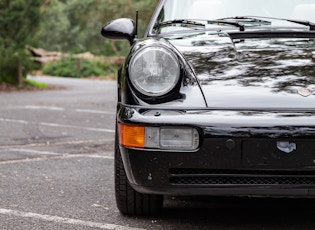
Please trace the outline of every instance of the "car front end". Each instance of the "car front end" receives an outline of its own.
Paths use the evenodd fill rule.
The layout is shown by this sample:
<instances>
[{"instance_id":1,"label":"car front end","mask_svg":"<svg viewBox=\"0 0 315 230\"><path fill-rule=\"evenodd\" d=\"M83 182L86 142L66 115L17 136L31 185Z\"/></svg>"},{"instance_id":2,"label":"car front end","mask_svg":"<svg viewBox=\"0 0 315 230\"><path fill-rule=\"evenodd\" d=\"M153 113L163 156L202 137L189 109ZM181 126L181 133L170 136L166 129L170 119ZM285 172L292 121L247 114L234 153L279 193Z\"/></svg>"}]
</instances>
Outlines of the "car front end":
<instances>
[{"instance_id":1,"label":"car front end","mask_svg":"<svg viewBox=\"0 0 315 230\"><path fill-rule=\"evenodd\" d=\"M145 203L153 197L158 198L164 195L264 196L271 197L315 197L315 49L315 25L310 21L300 19L301 11L305 16L311 7L315 7L315 2L311 0L288 5L283 15L293 13L293 18L277 18L268 16L230 16L229 9L235 9L233 4L239 4L241 12L251 15L258 14L241 0L235 1L185 1L181 6L181 11L175 7L181 2L177 0L166 0L160 2L143 39L131 39L134 35L134 31L115 34L114 38L127 38L132 44L131 50L119 73L118 84L116 151L116 197L119 209L124 214L144 214L149 212L126 205L127 201L134 204ZM202 10L202 6L210 6L222 11L209 19L209 12ZM105 26L103 36L107 33L114 34ZM187 11L190 16L178 17ZM141 202L133 197L140 196ZM133 191L131 195L123 191Z\"/></svg>"},{"instance_id":2,"label":"car front end","mask_svg":"<svg viewBox=\"0 0 315 230\"><path fill-rule=\"evenodd\" d=\"M121 106L119 110L120 126L120 133L129 137L122 137L121 140L130 139L128 144L123 142L120 147L129 181L132 187L141 193L171 195L232 195L255 196L261 195L268 196L314 196L315 175L314 164L314 136L315 126L309 124L315 124L314 113L309 111L297 112L292 116L292 111L241 111L193 109L189 110L147 109ZM152 139L157 139L153 146ZM137 146L138 139L142 140Z\"/></svg>"}]
</instances>

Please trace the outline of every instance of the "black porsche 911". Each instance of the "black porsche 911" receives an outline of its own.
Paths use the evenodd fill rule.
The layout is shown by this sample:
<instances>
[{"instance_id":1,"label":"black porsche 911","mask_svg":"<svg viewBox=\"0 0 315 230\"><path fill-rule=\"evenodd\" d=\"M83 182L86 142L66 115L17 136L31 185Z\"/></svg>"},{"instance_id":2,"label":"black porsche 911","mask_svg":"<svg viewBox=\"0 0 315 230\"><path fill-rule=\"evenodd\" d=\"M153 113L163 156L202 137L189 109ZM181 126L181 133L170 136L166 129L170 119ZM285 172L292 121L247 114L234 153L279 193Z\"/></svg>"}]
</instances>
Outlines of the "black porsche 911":
<instances>
[{"instance_id":1,"label":"black porsche 911","mask_svg":"<svg viewBox=\"0 0 315 230\"><path fill-rule=\"evenodd\" d=\"M117 206L122 214L133 215L157 214L162 208L164 195L176 196L187 195L293 197L315 197L315 0L161 0L154 13L143 38L137 38L137 20L123 18L112 21L102 28L102 36L111 39L127 39L131 45L130 52L118 75L118 92L115 161L115 187Z\"/></svg>"}]
</instances>

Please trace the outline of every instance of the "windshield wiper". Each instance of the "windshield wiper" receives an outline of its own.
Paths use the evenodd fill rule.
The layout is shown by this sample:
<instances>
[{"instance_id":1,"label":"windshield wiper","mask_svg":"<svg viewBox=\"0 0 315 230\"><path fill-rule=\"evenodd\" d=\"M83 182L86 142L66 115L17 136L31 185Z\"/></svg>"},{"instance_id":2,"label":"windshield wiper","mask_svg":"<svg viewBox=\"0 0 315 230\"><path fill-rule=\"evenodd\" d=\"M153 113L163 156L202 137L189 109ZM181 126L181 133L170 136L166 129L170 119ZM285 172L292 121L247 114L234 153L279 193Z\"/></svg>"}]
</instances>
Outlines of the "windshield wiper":
<instances>
[{"instance_id":1,"label":"windshield wiper","mask_svg":"<svg viewBox=\"0 0 315 230\"><path fill-rule=\"evenodd\" d=\"M217 20L207 20L207 23L210 24L220 24L218 25L222 24L231 25L239 28L241 30L239 31L243 31L245 30L245 26L242 24L238 22L232 21L228 21L223 19L219 19Z\"/></svg>"},{"instance_id":2,"label":"windshield wiper","mask_svg":"<svg viewBox=\"0 0 315 230\"><path fill-rule=\"evenodd\" d=\"M309 26L311 31L314 31L315 29L315 23L308 21L299 20L289 19L281 19L283 20L294 23L302 25Z\"/></svg>"},{"instance_id":3,"label":"windshield wiper","mask_svg":"<svg viewBox=\"0 0 315 230\"><path fill-rule=\"evenodd\" d=\"M285 21L302 25L307 26L309 26L311 31L314 31L315 29L315 23L309 21L303 20L288 19L282 18L267 17L261 16L238 16L234 17L231 17L219 19L220 20L232 19L239 20L247 20L245 19L252 20L257 20L254 22L260 23L258 22L266 23L269 21L261 20L258 18L265 19L276 20L280 20ZM270 24L268 25L271 25L271 21ZM265 23L264 25L266 25Z\"/></svg>"},{"instance_id":4,"label":"windshield wiper","mask_svg":"<svg viewBox=\"0 0 315 230\"><path fill-rule=\"evenodd\" d=\"M245 29L244 25L238 22L229 21L223 20L193 20L181 19L178 19L174 20L166 21L162 22L158 22L154 25L153 29L155 30L168 26L175 24L179 24L183 27L187 27L194 28L202 27L205 28L207 23L208 24L216 24L221 25L219 24L227 25L231 25L239 28L241 30L239 31L244 31ZM198 22L199 21L206 21L206 24L205 24Z\"/></svg>"},{"instance_id":5,"label":"windshield wiper","mask_svg":"<svg viewBox=\"0 0 315 230\"><path fill-rule=\"evenodd\" d=\"M263 20L255 18L242 16L237 16L233 17L229 17L217 19L218 20L235 20L235 21L240 23L240 22L244 24L259 25L271 25L271 22L266 20Z\"/></svg>"},{"instance_id":6,"label":"windshield wiper","mask_svg":"<svg viewBox=\"0 0 315 230\"><path fill-rule=\"evenodd\" d=\"M159 22L155 23L154 27L152 28L155 29L162 28L168 26L176 24L180 24L183 27L205 27L205 24L192 20L178 19L174 20L170 20L170 21Z\"/></svg>"}]
</instances>

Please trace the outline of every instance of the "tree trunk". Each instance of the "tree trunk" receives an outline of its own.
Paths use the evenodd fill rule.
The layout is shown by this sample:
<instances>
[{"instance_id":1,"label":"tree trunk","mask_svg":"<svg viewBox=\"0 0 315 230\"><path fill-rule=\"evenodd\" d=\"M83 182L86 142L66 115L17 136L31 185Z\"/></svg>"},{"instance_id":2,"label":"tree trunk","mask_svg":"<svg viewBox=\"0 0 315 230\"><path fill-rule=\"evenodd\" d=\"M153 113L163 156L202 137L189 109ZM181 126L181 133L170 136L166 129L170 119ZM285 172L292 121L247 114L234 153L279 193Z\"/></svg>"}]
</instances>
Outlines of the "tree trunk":
<instances>
[{"instance_id":1,"label":"tree trunk","mask_svg":"<svg viewBox=\"0 0 315 230\"><path fill-rule=\"evenodd\" d=\"M23 81L23 74L22 67L23 69L20 59L20 57L18 57L17 60L18 69L17 80L17 85L20 86L22 85Z\"/></svg>"},{"instance_id":2,"label":"tree trunk","mask_svg":"<svg viewBox=\"0 0 315 230\"><path fill-rule=\"evenodd\" d=\"M118 49L115 43L116 42L111 40L110 42L112 50L113 50L116 55L118 54Z\"/></svg>"}]
</instances>

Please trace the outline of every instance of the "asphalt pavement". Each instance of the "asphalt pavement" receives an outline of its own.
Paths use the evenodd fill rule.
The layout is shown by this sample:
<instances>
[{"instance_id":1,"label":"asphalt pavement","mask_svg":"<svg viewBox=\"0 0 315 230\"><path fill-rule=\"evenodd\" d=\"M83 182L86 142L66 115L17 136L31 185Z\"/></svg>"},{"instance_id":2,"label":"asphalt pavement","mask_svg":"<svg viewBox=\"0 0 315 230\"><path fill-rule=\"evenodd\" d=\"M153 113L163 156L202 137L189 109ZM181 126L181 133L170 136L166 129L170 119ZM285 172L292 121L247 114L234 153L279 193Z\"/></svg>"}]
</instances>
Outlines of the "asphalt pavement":
<instances>
[{"instance_id":1,"label":"asphalt pavement","mask_svg":"<svg viewBox=\"0 0 315 230\"><path fill-rule=\"evenodd\" d=\"M59 86L54 90L13 92L7 93L0 92L0 229L145 229L311 229L315 227L315 220L313 216L315 205L314 200L294 199L266 199L194 197L167 197L164 206L163 214L156 217L125 217L120 215L115 205L114 192L113 159L116 96L116 82L95 80L57 78L53 77L31 77L35 80Z\"/></svg>"}]
</instances>

